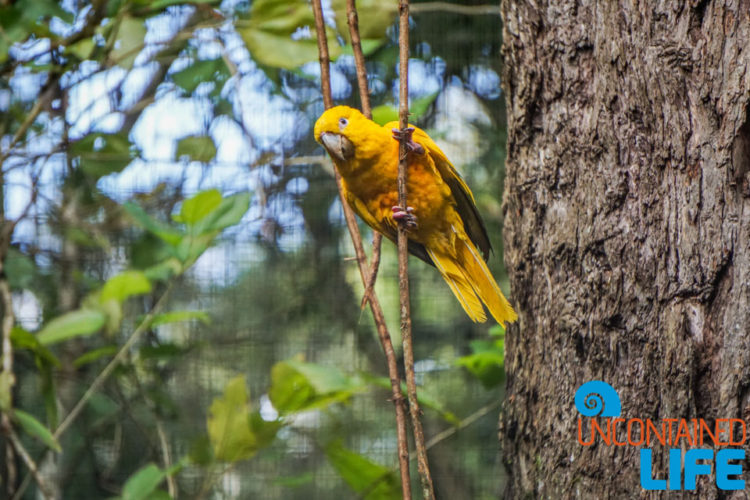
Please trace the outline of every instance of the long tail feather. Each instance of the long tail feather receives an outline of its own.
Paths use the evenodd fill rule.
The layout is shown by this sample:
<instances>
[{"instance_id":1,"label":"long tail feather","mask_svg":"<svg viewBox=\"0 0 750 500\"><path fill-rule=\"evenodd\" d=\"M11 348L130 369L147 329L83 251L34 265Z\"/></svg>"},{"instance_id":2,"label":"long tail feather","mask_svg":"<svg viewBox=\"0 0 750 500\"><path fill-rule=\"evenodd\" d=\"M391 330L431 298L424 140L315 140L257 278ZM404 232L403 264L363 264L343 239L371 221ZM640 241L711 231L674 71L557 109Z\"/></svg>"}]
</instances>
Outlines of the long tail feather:
<instances>
[{"instance_id":1,"label":"long tail feather","mask_svg":"<svg viewBox=\"0 0 750 500\"><path fill-rule=\"evenodd\" d=\"M459 267L464 271L464 276L487 307L493 317L499 324L503 325L507 322L514 322L518 316L503 294L493 277L485 262L472 242L468 238L459 236L456 246Z\"/></svg>"},{"instance_id":2,"label":"long tail feather","mask_svg":"<svg viewBox=\"0 0 750 500\"><path fill-rule=\"evenodd\" d=\"M482 322L486 321L486 316L483 307L472 286L465 278L465 274L456 264L455 260L447 255L427 249L429 255L450 288L469 317L475 322Z\"/></svg>"}]
</instances>

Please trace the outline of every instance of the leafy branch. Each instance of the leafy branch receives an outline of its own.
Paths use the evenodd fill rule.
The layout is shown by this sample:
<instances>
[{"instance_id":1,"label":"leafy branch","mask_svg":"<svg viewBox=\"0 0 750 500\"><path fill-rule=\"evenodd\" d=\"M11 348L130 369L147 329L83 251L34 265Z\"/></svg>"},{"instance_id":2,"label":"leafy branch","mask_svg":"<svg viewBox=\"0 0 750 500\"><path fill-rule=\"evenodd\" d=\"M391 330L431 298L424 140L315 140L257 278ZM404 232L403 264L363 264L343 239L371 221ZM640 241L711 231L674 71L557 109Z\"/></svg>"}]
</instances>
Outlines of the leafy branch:
<instances>
[{"instance_id":1,"label":"leafy branch","mask_svg":"<svg viewBox=\"0 0 750 500\"><path fill-rule=\"evenodd\" d=\"M402 493L405 500L411 499L408 458L408 444L406 432L406 420L404 408L404 399L400 388L401 384L396 357L381 306L373 288L380 255L380 240L374 240L373 262L372 267L368 268L367 260L358 226L353 211L345 199L340 172L334 168L337 186L348 230L353 244L362 282L365 288L364 300L369 302L382 348L385 354L392 391L392 399L395 406L399 461L402 481ZM312 5L315 18L319 56L321 69L321 86L326 109L333 106L330 83L330 60L320 0L313 0ZM357 72L363 106L371 115L364 62L360 44L355 50L357 65ZM346 5L350 9L348 17L353 45L359 39L354 2Z\"/></svg>"},{"instance_id":2,"label":"leafy branch","mask_svg":"<svg viewBox=\"0 0 750 500\"><path fill-rule=\"evenodd\" d=\"M107 326L111 328L121 321L123 304L128 298L150 292L153 282L167 282L154 304L110 360L89 385L84 393L52 434L41 424L39 433L45 437L44 443L52 448L76 420L92 398L101 388L118 366L122 364L140 338L155 325L199 317L194 312L161 314L177 279L189 269L224 229L238 223L249 208L250 196L247 192L223 198L217 190L207 190L183 202L181 209L172 219L180 225L164 223L151 217L138 204L126 203L125 208L139 225L162 241L166 248L168 257L163 261L144 271L127 271L109 279L98 292L90 296L83 307L51 320L32 339L30 345L39 352L51 356L45 347L79 337L93 334ZM27 464L30 472L14 495L13 499L20 499L28 486L32 475L42 491L48 490L37 473L35 463L29 460ZM6 314L3 321L9 318L12 326L13 318Z\"/></svg>"}]
</instances>

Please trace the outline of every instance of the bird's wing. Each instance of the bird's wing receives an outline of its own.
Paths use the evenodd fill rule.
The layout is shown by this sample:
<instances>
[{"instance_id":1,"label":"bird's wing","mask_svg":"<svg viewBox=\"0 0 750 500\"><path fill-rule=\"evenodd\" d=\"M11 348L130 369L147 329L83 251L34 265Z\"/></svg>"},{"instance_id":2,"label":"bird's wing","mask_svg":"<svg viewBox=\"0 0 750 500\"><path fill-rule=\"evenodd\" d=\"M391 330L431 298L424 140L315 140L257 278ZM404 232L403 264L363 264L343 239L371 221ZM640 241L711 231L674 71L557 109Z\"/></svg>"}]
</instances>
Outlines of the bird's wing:
<instances>
[{"instance_id":1,"label":"bird's wing","mask_svg":"<svg viewBox=\"0 0 750 500\"><path fill-rule=\"evenodd\" d=\"M449 186L456 204L456 209L462 220L465 229L472 242L480 249L485 260L487 260L492 250L486 228L476 206L474 196L466 183L434 141L422 130L416 127L413 136L414 140L425 148L432 159L439 174L443 180Z\"/></svg>"},{"instance_id":2,"label":"bird's wing","mask_svg":"<svg viewBox=\"0 0 750 500\"><path fill-rule=\"evenodd\" d=\"M397 238L397 234L396 230L393 226L381 223L368 209L365 203L350 191L345 189L345 196L348 203L357 214L368 226L381 233L395 243ZM408 249L410 253L427 263L433 266L435 265L423 245L412 240L408 240Z\"/></svg>"}]
</instances>

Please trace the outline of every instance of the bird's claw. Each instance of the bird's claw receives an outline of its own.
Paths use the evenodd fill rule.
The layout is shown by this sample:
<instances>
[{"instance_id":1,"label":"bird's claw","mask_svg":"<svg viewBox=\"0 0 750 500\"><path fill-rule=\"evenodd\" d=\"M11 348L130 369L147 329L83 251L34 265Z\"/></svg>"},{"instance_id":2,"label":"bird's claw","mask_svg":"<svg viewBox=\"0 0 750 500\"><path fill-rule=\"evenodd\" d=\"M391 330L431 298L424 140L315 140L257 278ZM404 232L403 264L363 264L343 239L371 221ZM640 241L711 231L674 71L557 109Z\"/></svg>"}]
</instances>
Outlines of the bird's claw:
<instances>
[{"instance_id":1,"label":"bird's claw","mask_svg":"<svg viewBox=\"0 0 750 500\"><path fill-rule=\"evenodd\" d=\"M408 127L402 130L394 128L392 130L393 138L400 142L403 138L406 142L406 147L409 152L417 154L424 154L425 151L424 148L413 140L414 127Z\"/></svg>"},{"instance_id":2,"label":"bird's claw","mask_svg":"<svg viewBox=\"0 0 750 500\"><path fill-rule=\"evenodd\" d=\"M418 228L417 216L413 214L414 210L414 207L407 207L405 211L401 206L393 206L392 209L393 214L393 218L398 224L402 225L408 231L412 231Z\"/></svg>"}]
</instances>

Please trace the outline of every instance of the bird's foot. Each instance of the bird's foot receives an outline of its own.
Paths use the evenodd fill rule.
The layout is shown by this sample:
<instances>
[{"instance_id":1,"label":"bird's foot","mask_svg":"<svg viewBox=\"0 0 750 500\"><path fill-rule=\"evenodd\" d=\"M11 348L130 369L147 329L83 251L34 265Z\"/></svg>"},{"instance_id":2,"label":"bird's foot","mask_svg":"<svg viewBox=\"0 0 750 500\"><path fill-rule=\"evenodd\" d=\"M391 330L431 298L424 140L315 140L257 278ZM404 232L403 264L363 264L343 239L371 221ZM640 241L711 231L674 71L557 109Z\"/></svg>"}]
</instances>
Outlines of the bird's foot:
<instances>
[{"instance_id":1,"label":"bird's foot","mask_svg":"<svg viewBox=\"0 0 750 500\"><path fill-rule=\"evenodd\" d=\"M408 232L418 229L418 221L417 217L413 213L415 208L411 207L407 207L405 211L401 206L393 206L392 209L393 214L393 218L398 224L403 226L406 230Z\"/></svg>"},{"instance_id":2,"label":"bird's foot","mask_svg":"<svg viewBox=\"0 0 750 500\"><path fill-rule=\"evenodd\" d=\"M402 138L406 140L406 145L407 151L413 153L421 155L425 153L424 148L413 140L414 127L408 127L402 130L394 128L392 130L393 138L400 142Z\"/></svg>"}]
</instances>

